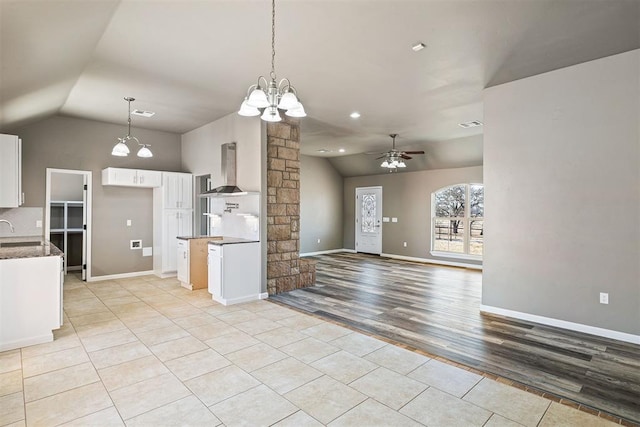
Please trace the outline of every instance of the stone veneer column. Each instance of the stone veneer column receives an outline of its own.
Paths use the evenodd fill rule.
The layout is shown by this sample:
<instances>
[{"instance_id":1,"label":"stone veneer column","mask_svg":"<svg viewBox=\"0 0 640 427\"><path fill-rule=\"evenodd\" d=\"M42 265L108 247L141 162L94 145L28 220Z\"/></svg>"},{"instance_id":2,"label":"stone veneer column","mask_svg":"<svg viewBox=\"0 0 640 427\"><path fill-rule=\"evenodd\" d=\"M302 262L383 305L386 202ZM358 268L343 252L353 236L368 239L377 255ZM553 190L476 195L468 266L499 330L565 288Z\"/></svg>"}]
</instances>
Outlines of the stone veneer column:
<instances>
[{"instance_id":1,"label":"stone veneer column","mask_svg":"<svg viewBox=\"0 0 640 427\"><path fill-rule=\"evenodd\" d=\"M311 285L315 282L315 265L307 260L300 260L299 253L300 186L299 131L299 120L290 118L281 113L283 118L281 122L267 124L267 280L267 290L270 295Z\"/></svg>"}]
</instances>

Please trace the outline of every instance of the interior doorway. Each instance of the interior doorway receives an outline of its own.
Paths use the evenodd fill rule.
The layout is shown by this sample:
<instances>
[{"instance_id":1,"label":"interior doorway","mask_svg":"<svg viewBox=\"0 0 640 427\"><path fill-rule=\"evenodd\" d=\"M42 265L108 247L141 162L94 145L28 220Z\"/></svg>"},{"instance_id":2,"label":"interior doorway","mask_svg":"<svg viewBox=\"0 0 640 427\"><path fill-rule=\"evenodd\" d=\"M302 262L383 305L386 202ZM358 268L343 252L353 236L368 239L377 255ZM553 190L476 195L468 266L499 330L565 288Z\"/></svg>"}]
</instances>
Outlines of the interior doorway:
<instances>
[{"instance_id":1,"label":"interior doorway","mask_svg":"<svg viewBox=\"0 0 640 427\"><path fill-rule=\"evenodd\" d=\"M362 187L356 188L355 243L356 252L361 252L379 255L382 253L382 187L378 186L376 187Z\"/></svg>"},{"instance_id":2,"label":"interior doorway","mask_svg":"<svg viewBox=\"0 0 640 427\"><path fill-rule=\"evenodd\" d=\"M91 279L91 197L92 171L85 171L47 168L46 173L45 233L45 237L64 252L64 272L77 271L81 273L82 280Z\"/></svg>"}]
</instances>

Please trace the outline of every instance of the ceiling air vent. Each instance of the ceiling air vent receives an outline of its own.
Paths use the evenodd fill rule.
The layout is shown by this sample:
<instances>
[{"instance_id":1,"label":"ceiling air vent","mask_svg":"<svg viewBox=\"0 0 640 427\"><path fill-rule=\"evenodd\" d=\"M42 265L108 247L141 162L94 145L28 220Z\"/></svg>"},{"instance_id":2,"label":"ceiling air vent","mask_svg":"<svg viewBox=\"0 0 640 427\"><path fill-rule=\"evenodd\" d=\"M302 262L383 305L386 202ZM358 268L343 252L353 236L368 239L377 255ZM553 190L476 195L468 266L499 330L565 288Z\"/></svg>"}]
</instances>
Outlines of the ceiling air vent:
<instances>
[{"instance_id":1,"label":"ceiling air vent","mask_svg":"<svg viewBox=\"0 0 640 427\"><path fill-rule=\"evenodd\" d=\"M131 114L144 117L152 117L155 113L156 112L134 109L136 110L131 111Z\"/></svg>"},{"instance_id":2,"label":"ceiling air vent","mask_svg":"<svg viewBox=\"0 0 640 427\"><path fill-rule=\"evenodd\" d=\"M479 121L475 120L473 121L462 123L460 123L459 126L463 128L469 128L481 126L483 125L483 123Z\"/></svg>"}]
</instances>

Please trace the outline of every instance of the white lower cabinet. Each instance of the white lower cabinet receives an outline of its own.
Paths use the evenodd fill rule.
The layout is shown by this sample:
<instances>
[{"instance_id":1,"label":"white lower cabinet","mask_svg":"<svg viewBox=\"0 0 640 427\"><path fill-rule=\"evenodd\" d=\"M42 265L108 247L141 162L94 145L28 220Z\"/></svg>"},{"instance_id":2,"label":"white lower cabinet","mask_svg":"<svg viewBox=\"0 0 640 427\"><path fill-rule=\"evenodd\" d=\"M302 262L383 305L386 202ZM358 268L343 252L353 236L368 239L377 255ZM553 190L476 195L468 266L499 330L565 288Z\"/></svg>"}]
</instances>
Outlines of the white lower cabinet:
<instances>
[{"instance_id":1,"label":"white lower cabinet","mask_svg":"<svg viewBox=\"0 0 640 427\"><path fill-rule=\"evenodd\" d=\"M177 239L177 277L180 282L187 285L190 283L189 270L190 259L189 252L189 245L190 247L189 240Z\"/></svg>"},{"instance_id":2,"label":"white lower cabinet","mask_svg":"<svg viewBox=\"0 0 640 427\"><path fill-rule=\"evenodd\" d=\"M260 270L261 266L260 259L260 243L255 241L250 243L220 244L208 244L208 290L212 295L212 299L224 305L229 305L262 299L261 289Z\"/></svg>"},{"instance_id":3,"label":"white lower cabinet","mask_svg":"<svg viewBox=\"0 0 640 427\"><path fill-rule=\"evenodd\" d=\"M0 352L17 348L53 341L53 335L52 330L60 328L62 321L62 290L63 284L62 263L62 256L45 256L43 257L23 258L0 260L0 341Z\"/></svg>"}]
</instances>

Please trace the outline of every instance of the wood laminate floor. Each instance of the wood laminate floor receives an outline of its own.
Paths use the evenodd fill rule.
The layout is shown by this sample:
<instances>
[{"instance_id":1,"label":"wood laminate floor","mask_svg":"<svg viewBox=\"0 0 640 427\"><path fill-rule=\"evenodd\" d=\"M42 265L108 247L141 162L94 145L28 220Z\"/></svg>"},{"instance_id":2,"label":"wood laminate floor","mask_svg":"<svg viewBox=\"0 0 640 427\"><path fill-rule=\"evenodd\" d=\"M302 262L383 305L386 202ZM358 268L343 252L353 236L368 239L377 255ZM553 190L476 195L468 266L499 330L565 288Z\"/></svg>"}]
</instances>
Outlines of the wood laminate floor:
<instances>
[{"instance_id":1,"label":"wood laminate floor","mask_svg":"<svg viewBox=\"0 0 640 427\"><path fill-rule=\"evenodd\" d=\"M488 373L500 376L636 423L640 423L640 346L595 336L494 315L480 314L482 274L478 271L402 261L362 254L340 253L313 257L318 261L316 286L276 295L270 299L421 350Z\"/></svg>"}]
</instances>

